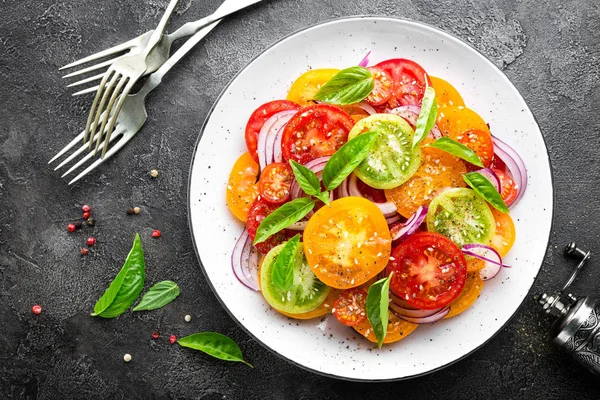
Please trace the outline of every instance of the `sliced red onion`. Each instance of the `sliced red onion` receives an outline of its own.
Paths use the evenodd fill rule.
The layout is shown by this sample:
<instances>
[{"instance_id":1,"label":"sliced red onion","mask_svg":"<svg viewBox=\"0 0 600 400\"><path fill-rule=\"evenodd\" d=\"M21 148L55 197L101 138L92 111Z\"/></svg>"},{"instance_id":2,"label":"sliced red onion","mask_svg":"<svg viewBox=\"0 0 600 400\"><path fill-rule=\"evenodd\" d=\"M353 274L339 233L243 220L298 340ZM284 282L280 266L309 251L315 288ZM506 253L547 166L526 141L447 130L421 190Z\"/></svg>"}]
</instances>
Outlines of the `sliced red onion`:
<instances>
[{"instance_id":1,"label":"sliced red onion","mask_svg":"<svg viewBox=\"0 0 600 400\"><path fill-rule=\"evenodd\" d=\"M258 282L258 273L259 257L258 252L252 244L252 241L248 234L246 229L244 229L233 250L231 261L233 273L240 282L245 286L258 292L260 289Z\"/></svg>"},{"instance_id":2,"label":"sliced red onion","mask_svg":"<svg viewBox=\"0 0 600 400\"><path fill-rule=\"evenodd\" d=\"M494 152L506 165L508 170L516 185L518 192L517 196L513 202L507 205L510 208L514 207L520 200L522 198L527 187L528 178L526 166L519 154L511 147L493 135L492 138L494 145Z\"/></svg>"},{"instance_id":3,"label":"sliced red onion","mask_svg":"<svg viewBox=\"0 0 600 400\"><path fill-rule=\"evenodd\" d=\"M436 312L436 313L428 316L422 317L413 317L407 316L397 313L396 314L398 317L408 322L419 324L427 324L435 322L440 320L444 318L450 311L450 307L448 306Z\"/></svg>"},{"instance_id":4,"label":"sliced red onion","mask_svg":"<svg viewBox=\"0 0 600 400\"><path fill-rule=\"evenodd\" d=\"M402 315L408 317L422 318L430 316L442 311L443 307L441 308L430 310L424 310L418 309L414 307L404 300L394 294L395 293L390 292L390 296L391 300L389 307L398 315Z\"/></svg>"},{"instance_id":5,"label":"sliced red onion","mask_svg":"<svg viewBox=\"0 0 600 400\"><path fill-rule=\"evenodd\" d=\"M500 180L496 173L492 170L488 168L484 168L477 171L475 171L481 174L491 182L499 193L501 192L501 185Z\"/></svg>"},{"instance_id":6,"label":"sliced red onion","mask_svg":"<svg viewBox=\"0 0 600 400\"><path fill-rule=\"evenodd\" d=\"M386 221L388 225L391 225L401 220L401 216L397 213L396 212L393 216L387 217L386 216Z\"/></svg>"},{"instance_id":7,"label":"sliced red onion","mask_svg":"<svg viewBox=\"0 0 600 400\"><path fill-rule=\"evenodd\" d=\"M269 164L274 161L274 152L276 139L278 134L293 115L297 113L297 110L287 110L275 114L265 121L259 133L258 137L257 150L259 158L259 164L261 171ZM279 142L279 148L281 148L281 142Z\"/></svg>"},{"instance_id":8,"label":"sliced red onion","mask_svg":"<svg viewBox=\"0 0 600 400\"><path fill-rule=\"evenodd\" d=\"M313 172L321 179L322 172L330 156L325 156L313 160L305 164L304 166L309 169ZM290 188L291 198L294 199L307 196L301 188L296 180L294 180ZM333 194L331 194L331 198L333 199Z\"/></svg>"},{"instance_id":9,"label":"sliced red onion","mask_svg":"<svg viewBox=\"0 0 600 400\"><path fill-rule=\"evenodd\" d=\"M413 128L416 127L417 121L420 111L420 107L416 105L406 105L391 110L390 113L395 114L401 117L407 121ZM436 123L429 133L429 136L434 139L437 139L443 136Z\"/></svg>"},{"instance_id":10,"label":"sliced red onion","mask_svg":"<svg viewBox=\"0 0 600 400\"><path fill-rule=\"evenodd\" d=\"M346 179L348 182L348 192L349 196L354 196L367 198L363 194L358 187L358 177L353 173ZM397 215L397 208L393 202L386 202L384 203L375 203L387 219L393 217Z\"/></svg>"},{"instance_id":11,"label":"sliced red onion","mask_svg":"<svg viewBox=\"0 0 600 400\"><path fill-rule=\"evenodd\" d=\"M426 218L428 210L428 207L424 206L420 206L410 218L406 222L402 228L396 233L392 239L394 241L399 240L403 241L416 231Z\"/></svg>"},{"instance_id":12,"label":"sliced red onion","mask_svg":"<svg viewBox=\"0 0 600 400\"><path fill-rule=\"evenodd\" d=\"M364 101L363 101L359 103L358 102L359 107L360 107L370 115L376 114L377 112L370 104Z\"/></svg>"},{"instance_id":13,"label":"sliced red onion","mask_svg":"<svg viewBox=\"0 0 600 400\"><path fill-rule=\"evenodd\" d=\"M309 221L300 221L291 225L286 228L287 229L298 231L302 231L305 229L308 222Z\"/></svg>"},{"instance_id":14,"label":"sliced red onion","mask_svg":"<svg viewBox=\"0 0 600 400\"><path fill-rule=\"evenodd\" d=\"M285 129L280 129L277 134L274 143L273 148L273 154L274 162L278 163L283 162L282 145L282 140L283 130Z\"/></svg>"},{"instance_id":15,"label":"sliced red onion","mask_svg":"<svg viewBox=\"0 0 600 400\"><path fill-rule=\"evenodd\" d=\"M485 261L485 267L480 270L480 277L484 280L488 280L493 278L498 274L502 267L510 268L510 266L503 264L501 257L497 250L490 246L481 244L467 244L463 246L462 250L465 255L477 258Z\"/></svg>"},{"instance_id":16,"label":"sliced red onion","mask_svg":"<svg viewBox=\"0 0 600 400\"><path fill-rule=\"evenodd\" d=\"M370 49L360 62L358 65L358 66L365 67L368 65L369 61L369 57L371 53Z\"/></svg>"}]
</instances>

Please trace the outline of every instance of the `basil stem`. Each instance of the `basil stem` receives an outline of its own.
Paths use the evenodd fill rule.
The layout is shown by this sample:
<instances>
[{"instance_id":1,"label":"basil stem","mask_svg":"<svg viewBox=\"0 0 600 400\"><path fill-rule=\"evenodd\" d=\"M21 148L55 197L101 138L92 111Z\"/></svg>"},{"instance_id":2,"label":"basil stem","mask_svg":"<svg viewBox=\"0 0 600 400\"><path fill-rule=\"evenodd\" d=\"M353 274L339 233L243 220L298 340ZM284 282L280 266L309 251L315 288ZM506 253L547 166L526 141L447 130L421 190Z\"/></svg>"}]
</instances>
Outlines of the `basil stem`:
<instances>
[{"instance_id":1,"label":"basil stem","mask_svg":"<svg viewBox=\"0 0 600 400\"><path fill-rule=\"evenodd\" d=\"M307 215L315 206L315 201L306 197L296 199L284 204L262 220L256 232L256 235L253 243L256 244L263 242L272 235L286 228L292 224L299 221Z\"/></svg>"},{"instance_id":2,"label":"basil stem","mask_svg":"<svg viewBox=\"0 0 600 400\"><path fill-rule=\"evenodd\" d=\"M321 87L319 91L315 94L314 99L326 102L331 104L344 105L357 103L365 99L371 92L374 86L374 78L368 69L358 66L354 66L340 71Z\"/></svg>"}]
</instances>

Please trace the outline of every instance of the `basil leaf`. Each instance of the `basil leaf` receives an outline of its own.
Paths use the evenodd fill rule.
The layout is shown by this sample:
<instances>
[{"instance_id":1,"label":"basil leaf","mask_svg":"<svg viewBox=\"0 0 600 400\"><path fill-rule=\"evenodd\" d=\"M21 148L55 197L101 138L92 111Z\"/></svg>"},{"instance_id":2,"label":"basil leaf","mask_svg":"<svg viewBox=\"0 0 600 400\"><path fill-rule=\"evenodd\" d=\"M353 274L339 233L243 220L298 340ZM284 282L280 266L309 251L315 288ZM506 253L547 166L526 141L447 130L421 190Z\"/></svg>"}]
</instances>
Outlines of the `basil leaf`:
<instances>
[{"instance_id":1,"label":"basil leaf","mask_svg":"<svg viewBox=\"0 0 600 400\"><path fill-rule=\"evenodd\" d=\"M133 311L155 310L162 307L173 301L175 298L179 296L180 292L179 286L173 281L166 280L158 283L153 286L145 293L137 306L133 308Z\"/></svg>"},{"instance_id":2,"label":"basil leaf","mask_svg":"<svg viewBox=\"0 0 600 400\"><path fill-rule=\"evenodd\" d=\"M413 138L413 149L427 136L435 124L438 110L435 95L435 91L432 87L428 86L425 91L423 97L420 112L416 124L415 134Z\"/></svg>"},{"instance_id":3,"label":"basil leaf","mask_svg":"<svg viewBox=\"0 0 600 400\"><path fill-rule=\"evenodd\" d=\"M227 361L241 362L251 367L254 367L252 365L244 360L241 350L237 344L233 340L226 336L215 332L200 332L180 339L176 342L181 346L201 351L216 358Z\"/></svg>"},{"instance_id":4,"label":"basil leaf","mask_svg":"<svg viewBox=\"0 0 600 400\"><path fill-rule=\"evenodd\" d=\"M307 197L305 197L296 199L284 204L272 213L263 219L258 227L254 241L255 245L264 241L274 234L284 229L294 223L299 221L311 211L315 205L315 201Z\"/></svg>"},{"instance_id":5,"label":"basil leaf","mask_svg":"<svg viewBox=\"0 0 600 400\"><path fill-rule=\"evenodd\" d=\"M389 287L393 271L389 276L378 281L371 285L368 291L366 305L367 317L372 326L373 330L378 342L378 347L381 348L385 337L387 333L387 329L389 320Z\"/></svg>"},{"instance_id":6,"label":"basil leaf","mask_svg":"<svg viewBox=\"0 0 600 400\"><path fill-rule=\"evenodd\" d=\"M97 302L94 307L94 311L90 316L99 316L105 318L113 318L118 316L125 312L135 301L143 288L145 277L145 264L144 255L139 234L136 234L133 245L123 266L109 287Z\"/></svg>"},{"instance_id":7,"label":"basil leaf","mask_svg":"<svg viewBox=\"0 0 600 400\"><path fill-rule=\"evenodd\" d=\"M324 168L322 177L324 185L328 190L332 190L339 186L366 157L372 148L378 136L378 132L374 131L361 134L349 141L336 151L327 162Z\"/></svg>"},{"instance_id":8,"label":"basil leaf","mask_svg":"<svg viewBox=\"0 0 600 400\"><path fill-rule=\"evenodd\" d=\"M484 176L480 172L463 173L463 179L477 194L501 212L508 214L509 210L495 186Z\"/></svg>"},{"instance_id":9,"label":"basil leaf","mask_svg":"<svg viewBox=\"0 0 600 400\"><path fill-rule=\"evenodd\" d=\"M343 105L358 103L367 97L373 89L374 85L374 78L368 69L358 66L354 66L340 71L321 87L319 91L315 94L314 99L332 104Z\"/></svg>"},{"instance_id":10,"label":"basil leaf","mask_svg":"<svg viewBox=\"0 0 600 400\"><path fill-rule=\"evenodd\" d=\"M272 275L272 281L275 286L282 291L287 291L293 285L294 273L294 267L300 241L300 235L297 234L287 242L277 257L273 266Z\"/></svg>"},{"instance_id":11,"label":"basil leaf","mask_svg":"<svg viewBox=\"0 0 600 400\"><path fill-rule=\"evenodd\" d=\"M312 196L318 196L321 192L321 187L319 179L313 171L306 167L290 159L290 164L295 177L299 185L305 193Z\"/></svg>"},{"instance_id":12,"label":"basil leaf","mask_svg":"<svg viewBox=\"0 0 600 400\"><path fill-rule=\"evenodd\" d=\"M462 159L466 161L479 167L483 168L484 166L480 159L473 150L462 144L450 138L446 137L441 137L433 143L428 145L429 147L433 147L444 151Z\"/></svg>"}]
</instances>

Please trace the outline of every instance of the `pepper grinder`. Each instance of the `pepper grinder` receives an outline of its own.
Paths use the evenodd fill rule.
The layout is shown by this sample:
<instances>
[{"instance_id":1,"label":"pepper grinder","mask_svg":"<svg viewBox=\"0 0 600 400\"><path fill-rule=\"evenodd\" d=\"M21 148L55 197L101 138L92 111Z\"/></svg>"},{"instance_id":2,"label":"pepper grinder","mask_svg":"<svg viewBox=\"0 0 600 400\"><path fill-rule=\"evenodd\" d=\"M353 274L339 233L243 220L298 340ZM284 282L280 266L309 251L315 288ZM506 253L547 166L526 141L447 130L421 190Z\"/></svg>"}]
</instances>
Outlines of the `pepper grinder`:
<instances>
[{"instance_id":1,"label":"pepper grinder","mask_svg":"<svg viewBox=\"0 0 600 400\"><path fill-rule=\"evenodd\" d=\"M570 293L565 295L578 274L590 257L591 253L579 249L575 243L570 243L565 250L566 254L581 259L570 278L561 291L552 296L545 293L540 296L538 300L545 312L557 318L551 329L552 342L570 355L593 374L600 376L600 301L597 297L587 296L577 298Z\"/></svg>"}]
</instances>

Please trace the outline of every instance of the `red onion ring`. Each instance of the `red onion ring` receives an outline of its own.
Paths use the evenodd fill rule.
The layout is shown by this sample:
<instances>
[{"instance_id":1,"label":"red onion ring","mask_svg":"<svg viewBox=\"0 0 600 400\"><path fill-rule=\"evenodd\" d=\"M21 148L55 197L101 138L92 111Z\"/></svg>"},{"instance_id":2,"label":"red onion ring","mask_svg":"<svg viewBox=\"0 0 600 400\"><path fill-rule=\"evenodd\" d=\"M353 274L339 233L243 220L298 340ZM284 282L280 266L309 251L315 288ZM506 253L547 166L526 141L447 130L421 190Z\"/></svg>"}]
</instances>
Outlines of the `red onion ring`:
<instances>
[{"instance_id":1,"label":"red onion ring","mask_svg":"<svg viewBox=\"0 0 600 400\"><path fill-rule=\"evenodd\" d=\"M358 66L365 67L368 65L369 61L369 57L371 53L370 49L360 62L358 65Z\"/></svg>"},{"instance_id":2,"label":"red onion ring","mask_svg":"<svg viewBox=\"0 0 600 400\"><path fill-rule=\"evenodd\" d=\"M496 173L492 170L488 168L484 168L477 171L475 171L479 173L489 180L499 193L501 193L501 185L500 180Z\"/></svg>"},{"instance_id":3,"label":"red onion ring","mask_svg":"<svg viewBox=\"0 0 600 400\"><path fill-rule=\"evenodd\" d=\"M511 147L493 135L492 138L494 145L494 152L506 165L508 170L516 185L518 192L517 196L513 202L507 205L510 209L513 207L519 202L523 196L527 187L528 178L526 166L519 154Z\"/></svg>"},{"instance_id":4,"label":"red onion ring","mask_svg":"<svg viewBox=\"0 0 600 400\"><path fill-rule=\"evenodd\" d=\"M407 317L422 318L430 316L442 311L443 307L436 309L430 310L426 310L418 309L414 307L394 294L393 292L390 292L390 296L391 300L390 305L390 309L398 315L402 315Z\"/></svg>"},{"instance_id":5,"label":"red onion ring","mask_svg":"<svg viewBox=\"0 0 600 400\"><path fill-rule=\"evenodd\" d=\"M370 104L365 101L361 101L363 102L358 103L358 106L368 113L370 115L376 114L377 112Z\"/></svg>"},{"instance_id":6,"label":"red onion ring","mask_svg":"<svg viewBox=\"0 0 600 400\"><path fill-rule=\"evenodd\" d=\"M467 244L463 246L462 250L465 255L477 258L485 261L485 267L479 271L481 278L485 281L493 278L498 274L502 267L510 268L510 266L503 264L500 254L491 246L480 244Z\"/></svg>"},{"instance_id":7,"label":"red onion ring","mask_svg":"<svg viewBox=\"0 0 600 400\"><path fill-rule=\"evenodd\" d=\"M274 161L275 151L275 144L278 134L293 115L297 113L297 110L287 110L275 114L265 121L259 133L258 137L257 150L259 158L259 164L261 171L269 164ZM281 142L279 142L279 153L281 153Z\"/></svg>"},{"instance_id":8,"label":"red onion ring","mask_svg":"<svg viewBox=\"0 0 600 400\"><path fill-rule=\"evenodd\" d=\"M326 157L321 157L310 161L304 165L304 166L312 171L321 179L321 175L326 163L329 160L330 156L324 156ZM292 199L296 199L302 197L306 197L306 195L299 185L295 179L291 185L290 189L291 197ZM333 198L333 195L330 197Z\"/></svg>"},{"instance_id":9,"label":"red onion ring","mask_svg":"<svg viewBox=\"0 0 600 400\"><path fill-rule=\"evenodd\" d=\"M417 324L429 324L440 320L444 318L450 311L450 307L446 306L444 309L438 310L435 314L424 317L411 317L396 313L397 316L405 321Z\"/></svg>"},{"instance_id":10,"label":"red onion ring","mask_svg":"<svg viewBox=\"0 0 600 400\"><path fill-rule=\"evenodd\" d=\"M358 185L358 177L353 173L346 178L348 182L348 190L349 196L354 196L366 198L366 196L359 190ZM393 217L397 215L397 208L393 202L375 203L387 219Z\"/></svg>"},{"instance_id":11,"label":"red onion ring","mask_svg":"<svg viewBox=\"0 0 600 400\"><path fill-rule=\"evenodd\" d=\"M397 213L396 214L390 217L386 217L386 221L388 225L388 226L393 224L401 220L401 216Z\"/></svg>"},{"instance_id":12,"label":"red onion ring","mask_svg":"<svg viewBox=\"0 0 600 400\"><path fill-rule=\"evenodd\" d=\"M309 221L300 221L291 225L286 228L287 229L298 231L302 231L305 229L308 222Z\"/></svg>"},{"instance_id":13,"label":"red onion ring","mask_svg":"<svg viewBox=\"0 0 600 400\"><path fill-rule=\"evenodd\" d=\"M259 262L258 251L252 244L252 241L248 234L246 229L244 229L237 242L233 250L231 262L233 272L237 279L245 286L255 291L261 291L258 282L258 266Z\"/></svg>"},{"instance_id":14,"label":"red onion ring","mask_svg":"<svg viewBox=\"0 0 600 400\"><path fill-rule=\"evenodd\" d=\"M424 206L420 206L410 218L406 222L402 228L396 233L392 239L394 241L398 240L403 241L405 240L418 229L425 219L428 211L428 207Z\"/></svg>"},{"instance_id":15,"label":"red onion ring","mask_svg":"<svg viewBox=\"0 0 600 400\"><path fill-rule=\"evenodd\" d=\"M401 117L407 121L414 129L416 126L417 121L420 111L420 107L416 105L407 105L405 106L401 106L391 110L390 113L395 114ZM428 137L429 136L435 140L443 136L436 123L429 133Z\"/></svg>"}]
</instances>

